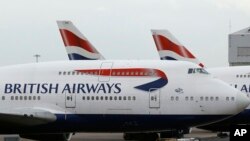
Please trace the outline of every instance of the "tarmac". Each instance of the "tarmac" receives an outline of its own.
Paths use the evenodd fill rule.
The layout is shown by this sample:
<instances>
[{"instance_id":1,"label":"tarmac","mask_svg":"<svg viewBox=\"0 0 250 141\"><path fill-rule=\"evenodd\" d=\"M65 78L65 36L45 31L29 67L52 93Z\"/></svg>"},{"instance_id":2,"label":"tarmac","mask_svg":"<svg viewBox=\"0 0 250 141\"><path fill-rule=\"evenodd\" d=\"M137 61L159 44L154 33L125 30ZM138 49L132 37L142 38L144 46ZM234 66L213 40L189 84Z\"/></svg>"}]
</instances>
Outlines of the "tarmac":
<instances>
[{"instance_id":1,"label":"tarmac","mask_svg":"<svg viewBox=\"0 0 250 141\"><path fill-rule=\"evenodd\" d=\"M124 141L123 138L123 133L77 133L72 137L71 141ZM161 141L194 141L189 139L193 138L201 139L199 140L201 141L229 141L229 137L223 138L218 138L216 133L214 133L204 130L203 130L196 129L192 130L192 133L185 135L183 139L177 139L179 140L173 139L161 139ZM0 141L31 141L33 140L22 139L16 140L18 136L16 135L1 135L0 137ZM10 140L6 140L5 136L6 137L10 137L14 138Z\"/></svg>"}]
</instances>

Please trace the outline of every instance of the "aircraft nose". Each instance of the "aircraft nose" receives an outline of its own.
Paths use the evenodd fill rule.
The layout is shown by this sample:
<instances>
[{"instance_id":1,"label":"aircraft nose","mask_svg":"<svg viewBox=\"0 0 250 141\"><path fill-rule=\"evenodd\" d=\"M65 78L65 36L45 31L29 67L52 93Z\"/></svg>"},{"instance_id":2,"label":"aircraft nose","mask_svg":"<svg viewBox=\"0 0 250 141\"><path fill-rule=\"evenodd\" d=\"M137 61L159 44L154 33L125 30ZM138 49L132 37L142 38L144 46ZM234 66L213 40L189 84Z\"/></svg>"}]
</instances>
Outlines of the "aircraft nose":
<instances>
[{"instance_id":1,"label":"aircraft nose","mask_svg":"<svg viewBox=\"0 0 250 141\"><path fill-rule=\"evenodd\" d=\"M247 95L241 92L238 92L236 96L237 111L240 112L244 110L250 103L250 99L246 96Z\"/></svg>"}]
</instances>

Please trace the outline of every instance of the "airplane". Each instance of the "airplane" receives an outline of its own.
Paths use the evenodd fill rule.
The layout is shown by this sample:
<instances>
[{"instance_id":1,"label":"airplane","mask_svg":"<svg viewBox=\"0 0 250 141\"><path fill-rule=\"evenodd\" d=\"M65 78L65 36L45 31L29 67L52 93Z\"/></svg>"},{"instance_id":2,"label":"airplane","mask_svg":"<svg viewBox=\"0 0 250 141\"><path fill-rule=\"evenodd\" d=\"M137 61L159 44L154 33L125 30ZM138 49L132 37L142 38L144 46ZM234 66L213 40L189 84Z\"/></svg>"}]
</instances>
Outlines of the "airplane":
<instances>
[{"instance_id":1,"label":"airplane","mask_svg":"<svg viewBox=\"0 0 250 141\"><path fill-rule=\"evenodd\" d=\"M202 64L186 47L184 47L169 31L165 30L152 30L152 34L161 60L174 60L172 59L168 59L167 55L168 56L175 58L175 60L186 61L192 62L197 64L200 65L201 63L204 68L203 62ZM250 71L249 73L250 67L248 66L236 66L232 67L228 67L210 68L205 69L215 77L226 82L232 86L247 94L248 98L250 94L250 82L248 78L250 77ZM229 131L230 127L230 125L235 124L250 124L250 119L249 121L250 113L250 104L244 111L239 114L235 116L222 121L204 126L197 127L200 128L215 131L226 132L224 131ZM181 54L176 51L178 50L182 50ZM219 133L219 135L224 136L224 134ZM185 55L181 55L184 54L189 54L189 56ZM165 54L165 57L161 57L164 56ZM191 56L193 57L188 57Z\"/></svg>"},{"instance_id":2,"label":"airplane","mask_svg":"<svg viewBox=\"0 0 250 141\"><path fill-rule=\"evenodd\" d=\"M57 21L57 24L59 28L60 33L64 43L68 56L70 60L103 60L105 59L97 50L88 40L73 24L71 21Z\"/></svg>"},{"instance_id":3,"label":"airplane","mask_svg":"<svg viewBox=\"0 0 250 141\"><path fill-rule=\"evenodd\" d=\"M242 111L250 102L244 94L238 90L229 86L224 82L213 77L204 69L192 63L183 61L174 62L170 61L130 60L79 60L77 61L68 61L48 62L24 64L0 67L0 76L1 80L0 85L0 134L18 134L24 138L40 140L58 140L62 141L70 139L73 133L82 132L116 132L137 133L146 132L143 135L143 140L154 141L159 137L154 131L166 131L181 128L204 125L224 119L234 115ZM209 97L210 101L202 101L204 97ZM230 100L226 101L228 97Z\"/></svg>"},{"instance_id":4,"label":"airplane","mask_svg":"<svg viewBox=\"0 0 250 141\"><path fill-rule=\"evenodd\" d=\"M1 80L0 85L1 97L0 110L1 134L19 134L23 138L45 140L70 140L72 133L81 132L149 132L144 137L145 140L155 141L158 135L150 132L155 131L165 131L175 128L197 126L206 124L227 118L236 114L243 110L250 102L246 96L236 89L219 80L214 78L202 68L192 63L180 61L176 62L168 61L164 62L159 60L151 61L104 60L88 61L66 61L35 63L0 67L0 76ZM202 101L201 99L209 96L210 101ZM189 73L191 70L200 70L195 73ZM225 100L229 97L229 101Z\"/></svg>"},{"instance_id":5,"label":"airplane","mask_svg":"<svg viewBox=\"0 0 250 141\"><path fill-rule=\"evenodd\" d=\"M158 37L153 36L155 40L157 40L158 41L157 48L162 59L174 60L181 59L184 61L189 61L195 63L197 63L199 66L204 67L204 65L190 52L184 47L182 47L181 43L173 36L172 36L170 32L166 31L160 31L162 30L158 31L157 32L157 33L162 32L162 34L167 34L163 32L167 32L168 38L170 38L170 40L166 40L164 36L162 37ZM80 37L77 38L77 35L83 35L73 24L71 21L57 21L57 22L63 41L67 40L69 43L72 40L76 40ZM185 128L185 130L182 126L182 129L172 129L172 131L168 131L162 132L160 133L161 137L182 137L184 133L188 133L190 132L190 128ZM137 139L145 135L142 133L124 133L124 139L127 140ZM66 30L70 31L70 29L75 29L73 30L78 32L74 34L73 38L69 36L63 36L62 31L61 33L62 28L62 26L64 30ZM166 50L165 52L164 46L169 47L167 52ZM78 60L78 58L76 59L70 57L69 60ZM87 57L82 57L81 60L86 60ZM66 50L69 56L70 52L67 51L69 50ZM84 48L84 46L80 46L78 47ZM177 44L178 48L174 46ZM96 50L93 46L92 47ZM65 47L67 47L66 44ZM81 52L77 53L80 54L80 53Z\"/></svg>"}]
</instances>

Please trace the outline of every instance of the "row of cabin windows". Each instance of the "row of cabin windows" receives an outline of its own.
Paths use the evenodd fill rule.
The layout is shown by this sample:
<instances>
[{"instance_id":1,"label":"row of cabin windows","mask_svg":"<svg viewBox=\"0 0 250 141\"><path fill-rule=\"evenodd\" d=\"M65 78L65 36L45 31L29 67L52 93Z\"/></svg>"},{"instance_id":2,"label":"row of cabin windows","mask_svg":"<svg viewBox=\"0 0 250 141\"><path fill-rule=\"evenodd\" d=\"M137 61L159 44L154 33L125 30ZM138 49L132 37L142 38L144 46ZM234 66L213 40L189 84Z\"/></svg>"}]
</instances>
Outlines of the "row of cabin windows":
<instances>
[{"instance_id":1,"label":"row of cabin windows","mask_svg":"<svg viewBox=\"0 0 250 141\"><path fill-rule=\"evenodd\" d=\"M219 97L200 97L200 101L219 101ZM184 98L186 99L184 100L189 101L193 101L194 99L194 97L193 96L189 97L188 96ZM178 101L179 101L179 96L173 97L175 96L171 96L171 101L175 101L173 100ZM234 101L235 101L235 97L226 97L226 101L231 101L229 100Z\"/></svg>"},{"instance_id":2,"label":"row of cabin windows","mask_svg":"<svg viewBox=\"0 0 250 141\"><path fill-rule=\"evenodd\" d=\"M11 100L41 100L41 97L39 96L11 96ZM5 98L3 95L2 100L5 100Z\"/></svg>"},{"instance_id":3,"label":"row of cabin windows","mask_svg":"<svg viewBox=\"0 0 250 141\"><path fill-rule=\"evenodd\" d=\"M61 72L60 70L59 75L83 75L88 73L79 72L75 71L70 72L72 71L66 72L67 71ZM93 72L89 72L88 74L93 75L97 75L100 73L97 71Z\"/></svg>"},{"instance_id":4,"label":"row of cabin windows","mask_svg":"<svg viewBox=\"0 0 250 141\"><path fill-rule=\"evenodd\" d=\"M250 76L250 74L246 75L236 75L237 78L249 78Z\"/></svg>"},{"instance_id":5,"label":"row of cabin windows","mask_svg":"<svg viewBox=\"0 0 250 141\"><path fill-rule=\"evenodd\" d=\"M194 97L193 96L189 97L188 96L184 98L186 99L184 100L189 101L193 101L194 99ZM175 96L171 96L171 101L175 101L173 100L178 101L179 101L179 96L173 97Z\"/></svg>"},{"instance_id":6,"label":"row of cabin windows","mask_svg":"<svg viewBox=\"0 0 250 141\"><path fill-rule=\"evenodd\" d=\"M226 101L231 101L229 100L234 101L235 101L235 97L231 97L230 99L230 97L226 97Z\"/></svg>"},{"instance_id":7,"label":"row of cabin windows","mask_svg":"<svg viewBox=\"0 0 250 141\"><path fill-rule=\"evenodd\" d=\"M120 76L121 74L121 76L125 75L130 76L128 75L135 76L133 75L138 76L153 76L156 74L152 72L142 72L134 71L136 72L132 71L121 71L123 72L117 71L112 71L112 76L117 76L115 75ZM99 71L89 72L80 72L74 71L64 72L66 71L62 72L60 70L59 75L99 75Z\"/></svg>"},{"instance_id":8,"label":"row of cabin windows","mask_svg":"<svg viewBox=\"0 0 250 141\"><path fill-rule=\"evenodd\" d=\"M83 95L82 100L97 100L95 101L100 100L111 100L109 101L114 100L124 100L122 101L128 100L128 101L132 100L136 100L136 97L134 96L84 96Z\"/></svg>"}]
</instances>

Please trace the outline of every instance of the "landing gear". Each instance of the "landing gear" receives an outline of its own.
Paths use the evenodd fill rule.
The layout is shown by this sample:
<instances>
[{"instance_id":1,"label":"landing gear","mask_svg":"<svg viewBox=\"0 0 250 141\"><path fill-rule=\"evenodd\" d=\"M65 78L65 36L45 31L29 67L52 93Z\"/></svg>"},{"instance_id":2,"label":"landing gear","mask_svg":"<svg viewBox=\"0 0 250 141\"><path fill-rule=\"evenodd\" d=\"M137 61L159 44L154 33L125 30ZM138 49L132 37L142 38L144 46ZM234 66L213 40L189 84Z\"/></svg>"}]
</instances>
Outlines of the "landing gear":
<instances>
[{"instance_id":1,"label":"landing gear","mask_svg":"<svg viewBox=\"0 0 250 141\"><path fill-rule=\"evenodd\" d=\"M217 135L217 137L221 138L225 138L229 136L229 133L225 132L219 132Z\"/></svg>"},{"instance_id":2,"label":"landing gear","mask_svg":"<svg viewBox=\"0 0 250 141\"><path fill-rule=\"evenodd\" d=\"M163 138L183 138L184 137L184 133L183 130L172 130L174 131L162 132L160 133L160 137Z\"/></svg>"},{"instance_id":3,"label":"landing gear","mask_svg":"<svg viewBox=\"0 0 250 141\"><path fill-rule=\"evenodd\" d=\"M146 141L158 141L160 139L158 134L156 133L124 133L124 140L131 140Z\"/></svg>"}]
</instances>

